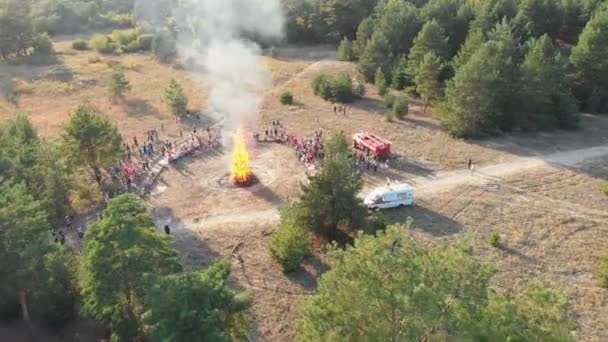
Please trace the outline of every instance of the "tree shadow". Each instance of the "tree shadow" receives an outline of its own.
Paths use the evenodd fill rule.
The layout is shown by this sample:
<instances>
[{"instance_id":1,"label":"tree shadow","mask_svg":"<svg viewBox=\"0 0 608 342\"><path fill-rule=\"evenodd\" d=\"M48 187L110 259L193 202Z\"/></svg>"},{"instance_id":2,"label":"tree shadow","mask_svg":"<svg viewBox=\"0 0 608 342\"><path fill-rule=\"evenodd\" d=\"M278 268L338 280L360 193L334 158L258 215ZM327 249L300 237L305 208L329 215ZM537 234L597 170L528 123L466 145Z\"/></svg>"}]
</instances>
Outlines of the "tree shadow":
<instances>
[{"instance_id":1,"label":"tree shadow","mask_svg":"<svg viewBox=\"0 0 608 342\"><path fill-rule=\"evenodd\" d=\"M320 276L330 269L329 265L322 260L317 255L313 254L304 259L300 266L295 271L284 274L290 281L297 284L307 291L312 292L316 290Z\"/></svg>"},{"instance_id":2,"label":"tree shadow","mask_svg":"<svg viewBox=\"0 0 608 342\"><path fill-rule=\"evenodd\" d=\"M126 111L129 116L138 118L142 118L152 116L159 119L164 116L153 106L146 100L129 98L124 100L123 103L126 107Z\"/></svg>"},{"instance_id":3,"label":"tree shadow","mask_svg":"<svg viewBox=\"0 0 608 342\"><path fill-rule=\"evenodd\" d=\"M278 204L282 203L282 199L272 190L263 184L260 184L252 193L256 196L262 199L267 202L274 204Z\"/></svg>"},{"instance_id":4,"label":"tree shadow","mask_svg":"<svg viewBox=\"0 0 608 342\"><path fill-rule=\"evenodd\" d=\"M442 237L457 234L463 230L463 226L459 223L451 218L430 209L419 204L414 204L414 205L402 208L388 209L383 211L389 224L404 224L410 217L413 220L412 229L418 229L423 231L436 237Z\"/></svg>"},{"instance_id":5,"label":"tree shadow","mask_svg":"<svg viewBox=\"0 0 608 342\"><path fill-rule=\"evenodd\" d=\"M536 264L539 262L538 259L529 256L516 249L510 247L502 244L501 244L497 246L497 248L507 254L511 255L516 256L526 263Z\"/></svg>"},{"instance_id":6,"label":"tree shadow","mask_svg":"<svg viewBox=\"0 0 608 342\"><path fill-rule=\"evenodd\" d=\"M420 119L414 118L410 116L409 116L404 117L404 118L396 120L394 122L403 126L409 127L411 128L420 127L425 128L431 130L441 130L441 127L439 123Z\"/></svg>"},{"instance_id":7,"label":"tree shadow","mask_svg":"<svg viewBox=\"0 0 608 342\"><path fill-rule=\"evenodd\" d=\"M154 209L154 221L156 229L159 233L165 234L164 226L169 225L171 233L175 240L175 247L179 254L184 269L188 270L203 269L213 264L218 258L221 255L209 247L207 243L196 234L180 218L176 216L173 209L169 207L158 207Z\"/></svg>"}]
</instances>

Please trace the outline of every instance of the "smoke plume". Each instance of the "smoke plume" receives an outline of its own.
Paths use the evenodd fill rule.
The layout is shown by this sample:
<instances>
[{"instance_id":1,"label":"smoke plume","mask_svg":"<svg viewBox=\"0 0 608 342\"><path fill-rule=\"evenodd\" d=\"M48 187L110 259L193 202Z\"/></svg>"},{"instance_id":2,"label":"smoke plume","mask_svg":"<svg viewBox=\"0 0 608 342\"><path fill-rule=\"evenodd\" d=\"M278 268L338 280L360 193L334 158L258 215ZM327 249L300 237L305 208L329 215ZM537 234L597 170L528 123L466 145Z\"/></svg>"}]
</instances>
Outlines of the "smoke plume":
<instances>
[{"instance_id":1,"label":"smoke plume","mask_svg":"<svg viewBox=\"0 0 608 342\"><path fill-rule=\"evenodd\" d=\"M199 80L209 90L208 110L223 116L225 129L233 129L242 122L255 117L259 113L263 92L269 89L271 83L270 72L260 61L261 49L257 41L277 41L283 38L284 18L280 0L184 0L168 2L164 0L157 0L169 5L177 42L177 52L182 59L202 66L204 74ZM149 0L139 0L143 6L136 6L136 16L149 22L159 22L159 15L164 15L165 10L158 10L162 7Z\"/></svg>"}]
</instances>

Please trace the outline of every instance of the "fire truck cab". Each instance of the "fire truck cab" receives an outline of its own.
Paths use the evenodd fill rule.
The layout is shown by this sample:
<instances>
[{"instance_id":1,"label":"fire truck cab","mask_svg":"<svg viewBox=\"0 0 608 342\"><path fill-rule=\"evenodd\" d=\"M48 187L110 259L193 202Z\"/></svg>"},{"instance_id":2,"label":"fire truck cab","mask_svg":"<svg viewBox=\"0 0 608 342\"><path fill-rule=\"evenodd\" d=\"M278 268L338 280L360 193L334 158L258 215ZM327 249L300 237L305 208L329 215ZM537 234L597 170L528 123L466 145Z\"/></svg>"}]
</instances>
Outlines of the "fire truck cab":
<instances>
[{"instance_id":1,"label":"fire truck cab","mask_svg":"<svg viewBox=\"0 0 608 342\"><path fill-rule=\"evenodd\" d=\"M391 142L374 134L367 132L360 132L353 135L353 144L354 148L370 151L374 156L379 157L385 157L391 154Z\"/></svg>"}]
</instances>

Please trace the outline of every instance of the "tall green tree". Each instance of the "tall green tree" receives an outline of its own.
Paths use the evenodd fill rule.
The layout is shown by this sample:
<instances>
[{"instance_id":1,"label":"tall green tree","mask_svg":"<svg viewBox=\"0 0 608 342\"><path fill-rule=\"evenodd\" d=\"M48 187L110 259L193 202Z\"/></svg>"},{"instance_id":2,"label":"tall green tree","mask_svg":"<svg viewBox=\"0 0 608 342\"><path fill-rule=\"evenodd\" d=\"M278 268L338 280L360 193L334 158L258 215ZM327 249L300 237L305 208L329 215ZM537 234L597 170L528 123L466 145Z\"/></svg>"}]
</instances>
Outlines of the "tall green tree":
<instances>
[{"instance_id":1,"label":"tall green tree","mask_svg":"<svg viewBox=\"0 0 608 342\"><path fill-rule=\"evenodd\" d=\"M354 51L357 57L360 57L364 53L365 49L373 34L374 33L375 25L374 21L372 17L368 17L363 19L358 26L356 37L356 39L353 44Z\"/></svg>"},{"instance_id":2,"label":"tall green tree","mask_svg":"<svg viewBox=\"0 0 608 342\"><path fill-rule=\"evenodd\" d=\"M361 189L362 183L360 175L356 173L349 156L351 148L343 133L335 133L327 142L325 158L318 173L309 178L309 184L303 186L303 194L301 198L302 218L307 227L323 236L329 240L338 240L343 243L349 240L344 230L355 230L365 228L367 212L361 201L357 196Z\"/></svg>"},{"instance_id":3,"label":"tall green tree","mask_svg":"<svg viewBox=\"0 0 608 342\"><path fill-rule=\"evenodd\" d=\"M391 62L392 56L389 43L385 35L379 31L375 31L372 36L361 55L359 61L358 68L362 75L365 77L366 81L371 81L374 79L375 73L378 68L387 69Z\"/></svg>"},{"instance_id":4,"label":"tall green tree","mask_svg":"<svg viewBox=\"0 0 608 342\"><path fill-rule=\"evenodd\" d=\"M177 82L175 79L172 79L169 86L165 91L165 97L168 106L173 115L177 117L181 117L185 116L188 104L188 99L182 87Z\"/></svg>"},{"instance_id":5,"label":"tall green tree","mask_svg":"<svg viewBox=\"0 0 608 342\"><path fill-rule=\"evenodd\" d=\"M562 23L562 16L560 12L560 8L558 2L554 0L522 0L518 6L518 12L513 21L518 22L526 31L529 34L536 37L546 34L552 37L556 37Z\"/></svg>"},{"instance_id":6,"label":"tall green tree","mask_svg":"<svg viewBox=\"0 0 608 342\"><path fill-rule=\"evenodd\" d=\"M421 20L418 13L418 9L409 2L404 0L389 0L381 9L378 14L377 28L387 39L391 51L394 56L404 55L408 53L416 36L422 25Z\"/></svg>"},{"instance_id":7,"label":"tall green tree","mask_svg":"<svg viewBox=\"0 0 608 342\"><path fill-rule=\"evenodd\" d=\"M206 270L162 277L153 277L152 284L145 298L145 306L147 311L143 315L150 341L201 341L231 341L243 338L248 327L248 318L245 312L250 303L245 296L237 296L227 286L226 282L230 273L231 259L225 258L217 262Z\"/></svg>"},{"instance_id":8,"label":"tall green tree","mask_svg":"<svg viewBox=\"0 0 608 342\"><path fill-rule=\"evenodd\" d=\"M447 60L449 56L448 38L446 36L444 31L435 19L425 23L415 40L408 57L408 73L413 80L416 77L421 63L426 53L433 51L436 56L440 57L442 61Z\"/></svg>"},{"instance_id":9,"label":"tall green tree","mask_svg":"<svg viewBox=\"0 0 608 342\"><path fill-rule=\"evenodd\" d=\"M301 263L305 257L309 255L310 249L309 233L306 229L305 225L301 216L301 209L297 203L292 203L281 210L280 215L281 221L279 231L273 237L270 243L270 250L271 254L281 265L284 272L289 272L295 270Z\"/></svg>"},{"instance_id":10,"label":"tall green tree","mask_svg":"<svg viewBox=\"0 0 608 342\"><path fill-rule=\"evenodd\" d=\"M131 86L129 81L121 68L116 68L113 72L110 78L109 85L111 95L113 99L120 98L124 97L124 93L130 90Z\"/></svg>"},{"instance_id":11,"label":"tall green tree","mask_svg":"<svg viewBox=\"0 0 608 342\"><path fill-rule=\"evenodd\" d=\"M556 125L562 128L571 128L576 126L576 108L575 101L570 92L570 85L567 78L563 77L567 72L568 62L559 52L547 34L537 39L531 39L528 44L530 48L521 66L522 72L521 93L526 95L522 107L527 113L552 117ZM569 98L574 105L565 105L564 101Z\"/></svg>"},{"instance_id":12,"label":"tall green tree","mask_svg":"<svg viewBox=\"0 0 608 342\"><path fill-rule=\"evenodd\" d=\"M468 2L463 0L430 0L426 6L422 8L422 15L426 21L436 20L444 30L448 36L448 42L450 55L455 54L462 44L467 36L469 25L475 15L474 10Z\"/></svg>"},{"instance_id":13,"label":"tall green tree","mask_svg":"<svg viewBox=\"0 0 608 342\"><path fill-rule=\"evenodd\" d=\"M298 338L303 341L334 340L372 341L445 340L507 341L522 340L571 341L564 309L564 296L535 284L522 294L511 298L493 293L489 287L492 271L459 248L443 245L425 246L416 242L404 227L392 226L376 235L360 235L356 240L354 246L343 249L335 248L330 251L331 269L322 276L316 293L305 305L302 318L297 325Z\"/></svg>"},{"instance_id":14,"label":"tall green tree","mask_svg":"<svg viewBox=\"0 0 608 342\"><path fill-rule=\"evenodd\" d=\"M86 166L92 170L94 177L98 184L101 184L102 178L101 170L109 167L117 161L122 155L121 137L116 126L100 113L96 110L86 104L80 104L71 115L70 120L67 124L63 136L65 146L70 158L75 165Z\"/></svg>"},{"instance_id":15,"label":"tall green tree","mask_svg":"<svg viewBox=\"0 0 608 342\"><path fill-rule=\"evenodd\" d=\"M456 71L463 65L467 63L469 58L482 46L485 40L484 35L482 31L478 29L475 29L470 31L468 36L463 44L460 48L457 54L452 60L452 68Z\"/></svg>"},{"instance_id":16,"label":"tall green tree","mask_svg":"<svg viewBox=\"0 0 608 342\"><path fill-rule=\"evenodd\" d=\"M490 40L482 45L469 59L465 64L458 68L453 79L449 81L446 90L446 102L444 107L446 112L444 123L451 135L460 137L491 133L507 130L512 128L516 120L519 85L519 69L514 60L515 46L509 23L504 22L496 25L495 29L490 33Z\"/></svg>"},{"instance_id":17,"label":"tall green tree","mask_svg":"<svg viewBox=\"0 0 608 342\"><path fill-rule=\"evenodd\" d=\"M48 233L48 227L47 216L39 201L35 200L30 194L24 183L15 183L5 180L0 182L0 275L3 280L0 285L0 302L4 304L19 301L21 305L23 319L30 325L28 305L28 300L41 285L41 274L44 269L44 255L51 251L50 239ZM31 326L28 331L32 331Z\"/></svg>"},{"instance_id":18,"label":"tall green tree","mask_svg":"<svg viewBox=\"0 0 608 342\"><path fill-rule=\"evenodd\" d=\"M177 260L177 253L171 245L171 238L156 232L150 215L141 200L129 193L110 199L103 219L90 226L86 233L86 242L82 255L80 278L81 291L84 298L84 311L95 318L109 321L113 339L127 341L140 335L140 318L146 287L145 274L167 275L179 271L181 267Z\"/></svg>"},{"instance_id":19,"label":"tall green tree","mask_svg":"<svg viewBox=\"0 0 608 342\"><path fill-rule=\"evenodd\" d=\"M31 21L29 1L13 0L6 0L0 4L0 57L5 60L14 55L21 56L25 56L33 43L33 29Z\"/></svg>"},{"instance_id":20,"label":"tall green tree","mask_svg":"<svg viewBox=\"0 0 608 342\"><path fill-rule=\"evenodd\" d=\"M598 93L601 103L608 102L608 60L604 57L608 55L608 30L605 29L608 25L608 6L604 6L604 8L598 11L586 25L580 36L577 44L572 50L570 57L570 61L575 69L576 77L576 81L579 87L587 97L586 102L588 109L595 109L590 106L590 96L595 88Z\"/></svg>"},{"instance_id":21,"label":"tall green tree","mask_svg":"<svg viewBox=\"0 0 608 342\"><path fill-rule=\"evenodd\" d=\"M423 111L425 114L429 101L433 101L441 97L441 85L439 78L443 65L440 58L431 51L425 55L423 60L420 64L417 76L415 77L416 91L424 98L424 107Z\"/></svg>"}]
</instances>

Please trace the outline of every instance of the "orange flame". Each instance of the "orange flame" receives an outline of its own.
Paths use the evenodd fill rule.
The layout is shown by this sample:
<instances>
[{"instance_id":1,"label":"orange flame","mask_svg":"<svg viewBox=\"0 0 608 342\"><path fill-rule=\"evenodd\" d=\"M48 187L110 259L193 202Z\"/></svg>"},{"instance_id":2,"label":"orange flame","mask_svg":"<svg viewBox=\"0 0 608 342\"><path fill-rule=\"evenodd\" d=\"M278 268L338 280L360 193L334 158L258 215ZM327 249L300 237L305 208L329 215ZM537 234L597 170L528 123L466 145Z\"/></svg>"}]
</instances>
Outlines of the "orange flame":
<instances>
[{"instance_id":1,"label":"orange flame","mask_svg":"<svg viewBox=\"0 0 608 342\"><path fill-rule=\"evenodd\" d=\"M246 184L252 179L253 175L249 168L249 155L246 147L245 140L240 129L236 133L234 137L233 163L232 170L232 179L235 184Z\"/></svg>"}]
</instances>

